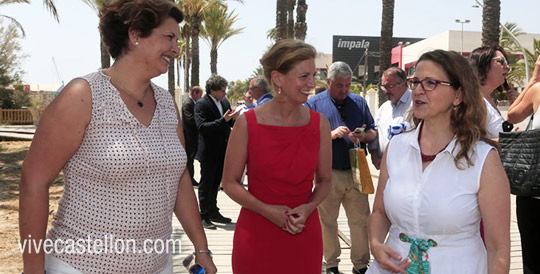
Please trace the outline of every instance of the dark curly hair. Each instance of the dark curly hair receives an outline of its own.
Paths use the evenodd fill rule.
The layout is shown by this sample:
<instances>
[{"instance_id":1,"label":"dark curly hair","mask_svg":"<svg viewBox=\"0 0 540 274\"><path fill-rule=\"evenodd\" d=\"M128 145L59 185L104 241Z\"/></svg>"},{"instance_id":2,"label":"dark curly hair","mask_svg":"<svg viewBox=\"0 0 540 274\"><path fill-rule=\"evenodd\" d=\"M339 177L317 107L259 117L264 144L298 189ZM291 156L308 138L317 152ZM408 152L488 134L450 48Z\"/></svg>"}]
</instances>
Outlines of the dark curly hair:
<instances>
[{"instance_id":1,"label":"dark curly hair","mask_svg":"<svg viewBox=\"0 0 540 274\"><path fill-rule=\"evenodd\" d=\"M492 46L486 46L477 48L473 51L469 57L470 62L477 71L478 76L482 87L484 85L491 67L492 59L496 56L496 52L499 50L508 61L508 57L505 51L501 46L497 45Z\"/></svg>"},{"instance_id":2,"label":"dark curly hair","mask_svg":"<svg viewBox=\"0 0 540 274\"><path fill-rule=\"evenodd\" d=\"M161 25L166 18L170 17L174 19L179 23L183 20L183 12L171 2L162 0L111 0L105 2L100 9L99 14L100 20L99 27L103 41L108 51L112 58L116 59L124 55L128 51L129 29L140 31L140 38L145 38L151 35L153 29Z\"/></svg>"},{"instance_id":3,"label":"dark curly hair","mask_svg":"<svg viewBox=\"0 0 540 274\"><path fill-rule=\"evenodd\" d=\"M227 87L228 85L228 83L226 79L221 76L216 74L212 74L208 80L206 82L205 89L208 95L209 94L210 94L212 90L215 91L221 90L223 87Z\"/></svg>"}]
</instances>

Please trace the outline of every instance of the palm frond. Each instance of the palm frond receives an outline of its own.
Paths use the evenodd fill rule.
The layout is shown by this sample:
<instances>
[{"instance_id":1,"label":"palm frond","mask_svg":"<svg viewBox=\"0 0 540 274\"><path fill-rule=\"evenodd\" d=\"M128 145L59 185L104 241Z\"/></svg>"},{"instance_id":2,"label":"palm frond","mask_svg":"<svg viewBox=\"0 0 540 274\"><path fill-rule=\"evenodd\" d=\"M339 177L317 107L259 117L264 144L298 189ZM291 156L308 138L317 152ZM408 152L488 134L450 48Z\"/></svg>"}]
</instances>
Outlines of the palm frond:
<instances>
[{"instance_id":1,"label":"palm frond","mask_svg":"<svg viewBox=\"0 0 540 274\"><path fill-rule=\"evenodd\" d=\"M43 3L46 8L51 14L56 21L59 22L59 18L57 10L55 5L54 0L44 0Z\"/></svg>"},{"instance_id":2,"label":"palm frond","mask_svg":"<svg viewBox=\"0 0 540 274\"><path fill-rule=\"evenodd\" d=\"M6 18L12 22L21 32L22 37L25 38L25 32L21 24L14 18L6 15L1 15L0 13L0 18Z\"/></svg>"}]
</instances>

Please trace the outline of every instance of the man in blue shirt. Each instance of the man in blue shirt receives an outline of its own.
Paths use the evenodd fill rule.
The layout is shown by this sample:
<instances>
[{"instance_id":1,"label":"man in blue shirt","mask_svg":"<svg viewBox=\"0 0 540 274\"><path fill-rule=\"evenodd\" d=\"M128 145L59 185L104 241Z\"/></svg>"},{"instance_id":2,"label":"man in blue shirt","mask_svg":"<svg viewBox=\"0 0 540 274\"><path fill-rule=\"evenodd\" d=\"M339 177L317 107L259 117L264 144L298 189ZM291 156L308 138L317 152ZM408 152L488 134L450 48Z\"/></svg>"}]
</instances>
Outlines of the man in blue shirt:
<instances>
[{"instance_id":1,"label":"man in blue shirt","mask_svg":"<svg viewBox=\"0 0 540 274\"><path fill-rule=\"evenodd\" d=\"M273 99L273 97L270 92L270 87L268 83L264 78L263 76L256 76L258 77L252 79L250 82L249 91L251 92L252 96L256 101L257 99L256 106L259 106Z\"/></svg>"},{"instance_id":2,"label":"man in blue shirt","mask_svg":"<svg viewBox=\"0 0 540 274\"><path fill-rule=\"evenodd\" d=\"M354 267L353 273L365 273L369 262L370 256L368 241L367 223L370 212L367 194L363 194L354 186L348 150L354 147L354 143L359 143L363 148L376 137L374 122L366 102L361 96L349 93L352 79L352 70L345 62L335 62L330 66L327 81L329 89L309 98L305 106L323 114L327 117L330 123L332 140L332 190L325 200L318 206L323 236L323 247L327 270L327 274L338 273L339 256L341 252L338 236L338 230L337 219L341 203L347 214L351 238L351 259ZM361 133L354 133L356 128L365 128Z\"/></svg>"}]
</instances>

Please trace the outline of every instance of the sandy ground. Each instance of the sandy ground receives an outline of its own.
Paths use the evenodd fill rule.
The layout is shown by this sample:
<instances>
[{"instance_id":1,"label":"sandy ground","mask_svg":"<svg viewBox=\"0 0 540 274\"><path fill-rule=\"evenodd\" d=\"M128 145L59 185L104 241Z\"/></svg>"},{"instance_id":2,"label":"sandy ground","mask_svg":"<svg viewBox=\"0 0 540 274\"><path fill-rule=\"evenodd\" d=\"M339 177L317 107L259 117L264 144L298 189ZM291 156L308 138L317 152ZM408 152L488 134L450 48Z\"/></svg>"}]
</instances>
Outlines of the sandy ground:
<instances>
[{"instance_id":1,"label":"sandy ground","mask_svg":"<svg viewBox=\"0 0 540 274\"><path fill-rule=\"evenodd\" d=\"M19 203L18 205L20 172L24 158L30 146L31 141L15 141L11 142L0 142L0 267L0 273L21 273L23 269L22 264L22 257L19 251L18 240L19 240L18 215ZM49 223L52 219L52 214L56 209L63 190L63 177L59 175L50 189L49 214L50 212Z\"/></svg>"}]
</instances>

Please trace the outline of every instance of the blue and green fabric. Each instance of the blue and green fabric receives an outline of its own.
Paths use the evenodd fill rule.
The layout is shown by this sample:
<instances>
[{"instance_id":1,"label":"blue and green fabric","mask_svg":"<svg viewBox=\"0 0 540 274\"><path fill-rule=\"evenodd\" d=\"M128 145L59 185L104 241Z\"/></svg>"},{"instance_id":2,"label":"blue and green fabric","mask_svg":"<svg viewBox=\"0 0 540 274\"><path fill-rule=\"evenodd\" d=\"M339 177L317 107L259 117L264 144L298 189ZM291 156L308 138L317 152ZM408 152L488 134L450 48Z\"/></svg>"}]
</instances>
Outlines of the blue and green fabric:
<instances>
[{"instance_id":1,"label":"blue and green fabric","mask_svg":"<svg viewBox=\"0 0 540 274\"><path fill-rule=\"evenodd\" d=\"M412 265L406 269L407 274L429 274L430 272L427 250L431 247L437 246L437 244L434 240L430 239L427 240L423 239L414 238L410 238L404 233L400 233L399 237L401 241L411 243L408 256L412 263Z\"/></svg>"}]
</instances>

